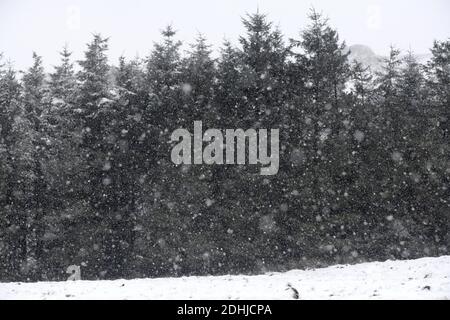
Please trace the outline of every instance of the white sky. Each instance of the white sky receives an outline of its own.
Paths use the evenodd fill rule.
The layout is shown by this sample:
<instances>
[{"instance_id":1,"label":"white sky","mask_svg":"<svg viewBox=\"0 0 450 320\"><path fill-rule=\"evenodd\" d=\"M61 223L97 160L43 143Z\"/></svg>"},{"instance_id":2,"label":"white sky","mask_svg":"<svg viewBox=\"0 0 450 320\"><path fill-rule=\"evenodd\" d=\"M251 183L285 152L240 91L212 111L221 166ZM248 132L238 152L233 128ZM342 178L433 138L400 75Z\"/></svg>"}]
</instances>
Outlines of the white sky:
<instances>
[{"instance_id":1,"label":"white sky","mask_svg":"<svg viewBox=\"0 0 450 320\"><path fill-rule=\"evenodd\" d=\"M432 44L433 39L443 40L450 37L450 0L245 0L128 0L124 1L110 0L0 0L0 51L20 69L29 67L33 50L44 57L44 61L47 67L58 63L59 59L58 52L66 42L74 53L75 60L81 58L86 45L94 31L110 37L110 59L115 64L121 53L128 57L147 56L152 47L153 42L160 39L159 31L170 22L178 31L178 37L185 42L191 42L198 33L202 32L217 51L225 37L235 43L244 30L240 19L247 12L255 12L258 5L260 12L268 14L269 19L279 26L287 37L298 37L299 31L306 26L308 9L312 6L326 14L343 39L349 44L364 44L369 46L377 53L385 55L391 42L403 50L411 48L417 53L427 53Z\"/></svg>"}]
</instances>

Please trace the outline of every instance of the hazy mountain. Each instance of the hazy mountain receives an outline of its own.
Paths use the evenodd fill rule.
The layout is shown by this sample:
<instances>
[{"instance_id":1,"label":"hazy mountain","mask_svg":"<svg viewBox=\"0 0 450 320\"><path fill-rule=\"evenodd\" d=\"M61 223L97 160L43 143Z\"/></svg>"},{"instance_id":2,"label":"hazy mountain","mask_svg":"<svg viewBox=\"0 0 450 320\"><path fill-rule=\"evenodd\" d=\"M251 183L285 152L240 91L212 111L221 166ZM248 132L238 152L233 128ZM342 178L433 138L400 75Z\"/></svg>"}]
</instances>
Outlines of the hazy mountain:
<instances>
[{"instance_id":1,"label":"hazy mountain","mask_svg":"<svg viewBox=\"0 0 450 320\"><path fill-rule=\"evenodd\" d=\"M357 45L352 45L346 48L347 51L350 51L349 58L350 61L356 61L361 63L365 66L369 66L373 71L378 70L382 67L383 57L376 54L370 47L359 44L355 44Z\"/></svg>"},{"instance_id":2,"label":"hazy mountain","mask_svg":"<svg viewBox=\"0 0 450 320\"><path fill-rule=\"evenodd\" d=\"M361 63L365 66L369 66L373 71L379 71L383 64L383 60L386 56L379 55L374 52L371 48L365 45L357 44L346 47L346 51L350 51L349 58L350 61L357 61ZM428 53L429 54L416 54L415 56L419 63L425 64L432 55ZM406 55L405 52L402 57Z\"/></svg>"}]
</instances>

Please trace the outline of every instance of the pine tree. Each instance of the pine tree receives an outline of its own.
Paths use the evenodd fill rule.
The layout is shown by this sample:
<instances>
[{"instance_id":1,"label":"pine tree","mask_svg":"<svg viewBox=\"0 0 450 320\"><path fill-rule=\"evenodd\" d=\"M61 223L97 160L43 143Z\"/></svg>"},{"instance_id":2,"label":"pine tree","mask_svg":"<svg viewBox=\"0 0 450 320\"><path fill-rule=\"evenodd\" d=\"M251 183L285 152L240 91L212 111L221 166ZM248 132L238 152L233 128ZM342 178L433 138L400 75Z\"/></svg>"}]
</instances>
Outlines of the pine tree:
<instances>
[{"instance_id":1,"label":"pine tree","mask_svg":"<svg viewBox=\"0 0 450 320\"><path fill-rule=\"evenodd\" d=\"M78 183L86 180L81 169L85 164L80 146L81 142L81 133L82 126L79 121L79 113L77 109L77 85L73 64L70 60L71 55L66 45L61 53L61 63L54 67L54 72L50 74L48 85L49 102L46 117L48 123L47 138L50 143L46 151L47 157L46 173L49 178L47 182L48 195L47 200L51 205L46 216L46 225L44 255L46 273L45 280L57 280L66 279L65 271L67 266L76 263L75 259L80 232L73 229L80 226L73 221L84 213L82 204L85 200L80 197L83 193L84 184Z\"/></svg>"},{"instance_id":2,"label":"pine tree","mask_svg":"<svg viewBox=\"0 0 450 320\"><path fill-rule=\"evenodd\" d=\"M213 84L215 73L214 61L210 56L211 53L210 46L206 43L206 39L200 34L197 38L195 44L191 44L191 50L186 58L182 62L182 89L184 96L185 109L182 115L185 125L192 125L193 121L203 119L205 123L209 116L217 113L212 109Z\"/></svg>"},{"instance_id":3,"label":"pine tree","mask_svg":"<svg viewBox=\"0 0 450 320\"><path fill-rule=\"evenodd\" d=\"M437 121L436 125L438 125L444 138L448 138L450 129L450 112L448 106L450 103L450 86L448 85L450 81L450 40L445 41L435 41L431 50L432 57L428 63L426 69L428 77L427 78L427 84L431 91L432 99L431 98L432 106L437 110L432 113L434 113Z\"/></svg>"},{"instance_id":4,"label":"pine tree","mask_svg":"<svg viewBox=\"0 0 450 320\"><path fill-rule=\"evenodd\" d=\"M59 100L52 102L54 103L59 102L63 102L67 104L74 102L74 96L76 88L76 79L73 64L70 59L72 53L69 51L67 46L64 46L63 51L60 52L61 60L61 64L55 67L55 71L51 75L50 85L52 97Z\"/></svg>"},{"instance_id":5,"label":"pine tree","mask_svg":"<svg viewBox=\"0 0 450 320\"><path fill-rule=\"evenodd\" d=\"M360 102L360 104L364 106L368 102L370 103L371 98L373 91L372 83L373 77L371 72L370 67L364 67L360 62L354 61L351 67L351 72L352 76L351 77L354 84L354 93L356 97Z\"/></svg>"},{"instance_id":6,"label":"pine tree","mask_svg":"<svg viewBox=\"0 0 450 320\"><path fill-rule=\"evenodd\" d=\"M30 169L30 180L23 183L28 184L29 191L27 205L27 210L29 213L29 219L33 222L30 224L29 247L29 254L28 258L29 264L27 272L29 273L32 280L39 280L43 276L39 274L43 260L45 225L44 220L49 211L48 190L48 185L46 179L45 164L48 158L50 141L48 136L49 132L48 111L49 113L48 89L45 79L45 75L41 57L33 53L34 64L23 77L23 101L26 114L25 117L30 125L30 129L29 136L31 140L32 148L30 151L32 165Z\"/></svg>"},{"instance_id":7,"label":"pine tree","mask_svg":"<svg viewBox=\"0 0 450 320\"><path fill-rule=\"evenodd\" d=\"M27 133L22 125L24 121L23 116L23 109L21 105L21 87L16 77L16 73L9 64L5 67L2 63L0 69L0 192L0 228L1 232L0 239L0 278L12 281L18 281L26 278L22 273L22 268L27 262L27 216L24 205L24 199L21 186L21 170L24 169L23 164L26 164L27 154L21 151L20 147Z\"/></svg>"},{"instance_id":8,"label":"pine tree","mask_svg":"<svg viewBox=\"0 0 450 320\"><path fill-rule=\"evenodd\" d=\"M345 195L353 182L354 177L352 148L354 144L349 124L353 106L348 100L347 95L344 89L350 77L350 69L347 59L348 53L345 49L345 42L340 41L338 33L329 24L328 20L312 8L309 16L310 24L302 31L300 40L293 40L295 65L304 86L296 96L302 100L301 126L299 139L303 142L291 151L291 162L297 174L302 174L302 182L293 182L293 188L299 192L304 201L296 204L297 210L304 213L297 217L296 225L300 226L305 234L305 238L314 239L313 234L319 232L321 241L327 242L331 234L335 233L337 225L345 223L344 209L346 205ZM327 259L335 259L335 254L331 251Z\"/></svg>"},{"instance_id":9,"label":"pine tree","mask_svg":"<svg viewBox=\"0 0 450 320\"><path fill-rule=\"evenodd\" d=\"M301 41L294 41L295 45L301 48L303 52L296 55L299 63L303 65L307 73L306 87L312 92L313 101L324 104L328 103L332 103L337 106L344 85L349 75L349 67L347 61L347 57L349 53L345 53L345 42L341 43L337 32L329 26L327 19L323 18L322 14L318 13L315 9L311 9L309 16L311 23L307 29L303 31Z\"/></svg>"},{"instance_id":10,"label":"pine tree","mask_svg":"<svg viewBox=\"0 0 450 320\"><path fill-rule=\"evenodd\" d=\"M383 59L383 63L382 70L377 73L377 84L378 84L377 88L380 95L383 99L382 103L384 103L388 108L394 103L398 93L397 90L397 84L399 77L399 69L402 62L400 58L400 50L391 45L389 57Z\"/></svg>"},{"instance_id":11,"label":"pine tree","mask_svg":"<svg viewBox=\"0 0 450 320\"><path fill-rule=\"evenodd\" d=\"M142 256L140 268L146 273L161 275L187 273L199 271L199 263L204 252L205 239L209 233L201 234L198 229L207 225L209 220L204 209L204 200L209 192L207 185L208 170L204 171L202 167L174 166L168 158L172 146L169 142L171 132L178 128L192 126L193 115L201 115L201 108L208 105L204 99L209 90L202 81L209 81L210 75L205 73L211 67L206 59L208 49L205 43L199 43L199 48L186 58L184 67L179 51L181 42L175 40L175 31L169 26L162 33L164 41L156 44L148 60L147 75L150 97L145 118L150 125L146 146L150 153L150 166L148 170L148 185L145 189L150 196L144 196L145 208L138 217L138 224L145 226L145 231L139 233L137 244L138 255ZM199 68L198 72L189 74L195 68ZM182 234L179 230L186 230ZM153 212L150 216L147 211ZM194 79L189 76L199 77ZM154 249L150 250L151 245Z\"/></svg>"},{"instance_id":12,"label":"pine tree","mask_svg":"<svg viewBox=\"0 0 450 320\"><path fill-rule=\"evenodd\" d=\"M170 95L180 84L180 62L181 64L179 49L182 43L174 39L176 32L171 25L169 25L161 32L163 39L160 43L155 43L154 48L147 62L147 76L149 88L149 92L157 96L156 98L160 100L163 99L162 94L166 93Z\"/></svg>"},{"instance_id":13,"label":"pine tree","mask_svg":"<svg viewBox=\"0 0 450 320\"><path fill-rule=\"evenodd\" d=\"M450 58L449 54L450 50L450 40L445 41L435 41L433 44L433 48L431 49L432 57L427 66L427 69L429 77L428 84L431 88L435 97L436 97L436 102L445 105L449 105L450 101L450 90L448 84L450 80L450 72L449 70Z\"/></svg>"},{"instance_id":14,"label":"pine tree","mask_svg":"<svg viewBox=\"0 0 450 320\"><path fill-rule=\"evenodd\" d=\"M111 168L115 168L121 164L115 161L115 153L120 141L120 136L116 136L118 115L115 103L115 95L111 90L111 86L109 82L109 67L107 59L108 39L104 38L99 34L95 34L93 40L88 45L85 54L85 59L78 62L83 69L77 74L80 84L78 96L79 121L82 128L82 138L81 151L84 157L87 180L84 197L88 199L91 211L85 221L96 226L96 233L90 238L89 245L97 247L97 251L87 252L88 257L77 257L86 264L85 275L92 277L116 277L118 269L121 265L121 258L116 250L119 240L116 229L120 227L120 213L117 192L119 192L118 182L110 172ZM78 226L85 229L86 224Z\"/></svg>"},{"instance_id":15,"label":"pine tree","mask_svg":"<svg viewBox=\"0 0 450 320\"><path fill-rule=\"evenodd\" d=\"M242 110L240 115L243 120L243 127L253 126L259 124L263 127L271 127L278 126L280 121L283 110L283 102L286 95L285 71L285 64L288 54L288 50L284 44L281 32L278 28L274 28L271 22L269 22L264 14L258 13L246 16L242 21L246 30L246 36L241 36L239 40L242 47L241 56L242 66L241 75L242 79L241 83L245 101L241 108Z\"/></svg>"},{"instance_id":16,"label":"pine tree","mask_svg":"<svg viewBox=\"0 0 450 320\"><path fill-rule=\"evenodd\" d=\"M181 99L181 59L179 50L181 45L180 41L175 40L176 31L169 24L161 33L163 38L160 43L155 43L153 51L147 61L146 76L147 90L149 97L148 105L144 114L143 120L149 125L147 134L147 138L156 137L156 139L147 139L148 149L161 155L168 154L170 147L167 141L170 141L170 132L179 127L184 121L183 116L183 105Z\"/></svg>"},{"instance_id":17,"label":"pine tree","mask_svg":"<svg viewBox=\"0 0 450 320\"><path fill-rule=\"evenodd\" d=\"M426 112L429 113L429 140L426 149L430 153L426 166L428 170L428 175L431 180L433 188L432 189L437 201L427 206L434 212L424 220L433 225L430 231L433 236L435 245L438 249L437 254L447 253L450 244L449 229L449 215L443 213L448 211L448 186L450 183L450 171L448 168L450 149L448 141L450 129L450 48L450 39L443 41L435 41L431 50L432 56L426 67L426 84L430 91L430 95L427 100L429 105Z\"/></svg>"},{"instance_id":18,"label":"pine tree","mask_svg":"<svg viewBox=\"0 0 450 320\"><path fill-rule=\"evenodd\" d=\"M225 41L221 50L221 54L218 62L217 71L217 80L214 84L214 103L218 109L217 111L222 122L226 127L237 126L242 109L241 104L245 103L246 96L244 96L242 90L244 85L240 85L242 65L241 56L236 48L235 49L229 41Z\"/></svg>"},{"instance_id":19,"label":"pine tree","mask_svg":"<svg viewBox=\"0 0 450 320\"><path fill-rule=\"evenodd\" d=\"M418 105L422 102L424 94L423 86L424 84L424 77L422 73L422 69L420 65L417 61L413 53L410 50L404 59L404 65L400 73L400 77L398 85L399 95L399 103L406 106L406 107L418 109Z\"/></svg>"}]
</instances>

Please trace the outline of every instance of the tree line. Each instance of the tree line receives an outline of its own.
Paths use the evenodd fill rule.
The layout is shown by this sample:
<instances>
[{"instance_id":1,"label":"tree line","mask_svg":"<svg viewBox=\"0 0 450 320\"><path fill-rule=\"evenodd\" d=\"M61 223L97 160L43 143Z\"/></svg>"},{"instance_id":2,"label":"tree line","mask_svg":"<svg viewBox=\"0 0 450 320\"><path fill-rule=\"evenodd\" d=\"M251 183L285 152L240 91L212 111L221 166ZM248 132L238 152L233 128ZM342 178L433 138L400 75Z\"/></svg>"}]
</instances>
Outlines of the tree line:
<instances>
[{"instance_id":1,"label":"tree line","mask_svg":"<svg viewBox=\"0 0 450 320\"><path fill-rule=\"evenodd\" d=\"M388 259L401 259L448 254L450 215L450 155L449 132L450 93L450 40L434 41L431 59L422 66L411 52L404 56L393 46L377 72L359 62L349 61L345 44L323 16L312 9L309 15L309 24L296 39L285 40L283 34L262 13L247 15L243 20L245 31L237 46L225 41L218 58L214 58L206 39L199 35L188 51L183 53L173 27L167 26L147 58L128 60L122 56L115 67L107 61L108 39L96 33L88 45L81 61L73 62L67 46L61 51L61 63L49 74L45 72L41 57L33 52L33 65L20 77L11 64L0 62L0 281L64 280L67 265L80 265L84 279L104 279L260 272ZM260 176L258 167L246 165L175 165L170 160L170 134L177 128L192 128L194 120L202 120L204 128L280 128L280 169L276 176Z\"/></svg>"}]
</instances>

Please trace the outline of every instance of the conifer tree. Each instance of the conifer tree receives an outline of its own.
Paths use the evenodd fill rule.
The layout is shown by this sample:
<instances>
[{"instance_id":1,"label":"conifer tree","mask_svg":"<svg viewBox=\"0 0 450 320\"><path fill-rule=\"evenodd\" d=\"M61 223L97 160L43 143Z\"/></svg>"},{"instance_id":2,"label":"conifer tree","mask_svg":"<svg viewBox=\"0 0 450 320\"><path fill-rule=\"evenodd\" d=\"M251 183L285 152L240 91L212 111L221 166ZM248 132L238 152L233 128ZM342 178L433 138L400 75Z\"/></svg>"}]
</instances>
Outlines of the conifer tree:
<instances>
[{"instance_id":1,"label":"conifer tree","mask_svg":"<svg viewBox=\"0 0 450 320\"><path fill-rule=\"evenodd\" d=\"M396 98L398 93L397 89L397 85L399 77L399 72L400 66L402 62L400 58L400 50L391 45L390 50L389 57L383 59L383 63L382 70L377 73L378 78L377 81L378 86L377 88L380 94L383 99L382 103L383 103L388 107L393 104Z\"/></svg>"},{"instance_id":2,"label":"conifer tree","mask_svg":"<svg viewBox=\"0 0 450 320\"><path fill-rule=\"evenodd\" d=\"M61 59L60 65L56 66L54 72L50 76L50 87L51 93L53 98L59 99L67 103L73 103L76 86L76 79L73 64L70 59L72 53L71 53L66 45L60 53Z\"/></svg>"},{"instance_id":3,"label":"conifer tree","mask_svg":"<svg viewBox=\"0 0 450 320\"><path fill-rule=\"evenodd\" d=\"M218 61L217 72L217 80L214 85L214 94L215 104L218 109L217 111L222 123L226 124L229 127L236 124L239 120L239 116L242 112L241 104L245 103L246 99L242 92L243 85L240 85L242 65L241 56L238 51L229 41L225 41L221 49L221 54Z\"/></svg>"},{"instance_id":4,"label":"conifer tree","mask_svg":"<svg viewBox=\"0 0 450 320\"><path fill-rule=\"evenodd\" d=\"M1 178L0 185L0 227L1 233L0 240L1 244L0 249L0 278L12 281L18 281L26 278L22 271L27 261L27 236L28 232L27 225L27 216L24 196L22 192L21 181L22 171L26 166L28 158L26 153L21 151L22 142L27 133L28 126L24 126L23 109L21 103L21 86L11 65L0 64L0 174Z\"/></svg>"},{"instance_id":5,"label":"conifer tree","mask_svg":"<svg viewBox=\"0 0 450 320\"><path fill-rule=\"evenodd\" d=\"M191 44L191 50L186 58L182 62L182 79L183 81L182 88L185 103L187 107L182 115L180 115L188 126L192 125L193 121L203 119L205 123L208 118L216 113L212 108L213 84L215 73L214 61L210 56L211 52L210 47L207 43L205 38L200 34L197 38L195 44Z\"/></svg>"},{"instance_id":6,"label":"conifer tree","mask_svg":"<svg viewBox=\"0 0 450 320\"><path fill-rule=\"evenodd\" d=\"M49 195L50 187L48 183L46 168L51 151L51 147L49 115L49 98L48 89L41 57L33 52L33 66L23 75L23 94L24 118L27 122L29 126L28 137L31 148L28 150L30 164L28 176L22 182L26 191L26 210L29 220L32 221L29 225L29 232L27 241L28 247L28 252L26 272L32 280L37 280L42 279L42 274L39 274L43 262L45 225L45 217L48 215L51 204L49 200Z\"/></svg>"},{"instance_id":7,"label":"conifer tree","mask_svg":"<svg viewBox=\"0 0 450 320\"><path fill-rule=\"evenodd\" d=\"M241 74L243 78L241 82L243 93L246 100L241 108L243 113L241 115L244 120L243 124L252 126L259 122L262 126L271 127L278 125L283 108L283 102L286 95L285 71L285 64L288 53L288 50L284 44L281 32L278 28L274 28L272 24L264 14L257 13L252 15L248 15L242 22L246 30L246 35L240 37L239 41L242 47L241 56L242 67Z\"/></svg>"},{"instance_id":8,"label":"conifer tree","mask_svg":"<svg viewBox=\"0 0 450 320\"><path fill-rule=\"evenodd\" d=\"M120 162L116 161L116 152L120 142L120 136L116 135L117 120L118 116L114 101L115 95L111 90L111 85L109 81L109 67L107 59L108 39L96 33L92 41L88 44L84 60L78 62L82 68L78 75L78 79L80 83L77 99L77 107L79 111L79 123L82 128L82 135L81 152L84 158L85 170L87 174L86 193L85 197L89 200L90 209L89 216L84 219L96 227L97 231L90 238L90 245L94 244L97 250L87 252L88 257L78 257L83 263L87 265L85 273L92 277L116 277L118 269L121 268L121 262L116 250L120 240L117 234L117 228L120 228L121 213L119 209L118 197L119 183L110 172L120 166ZM86 228L86 225L81 225L77 228Z\"/></svg>"},{"instance_id":9,"label":"conifer tree","mask_svg":"<svg viewBox=\"0 0 450 320\"><path fill-rule=\"evenodd\" d=\"M351 67L351 77L354 83L354 92L356 97L360 102L361 105L366 105L366 103L370 103L371 96L373 92L372 82L373 76L371 72L370 67L364 67L361 62L354 61Z\"/></svg>"},{"instance_id":10,"label":"conifer tree","mask_svg":"<svg viewBox=\"0 0 450 320\"><path fill-rule=\"evenodd\" d=\"M349 78L349 69L347 61L347 57L349 53L345 53L345 42L340 42L339 37L337 32L329 26L328 20L314 9L311 9L309 16L311 23L306 30L303 31L301 40L293 42L303 50L297 56L299 63L304 65L308 77L306 81L307 88L311 91L313 99L318 103L332 103L337 106L345 81Z\"/></svg>"}]
</instances>

